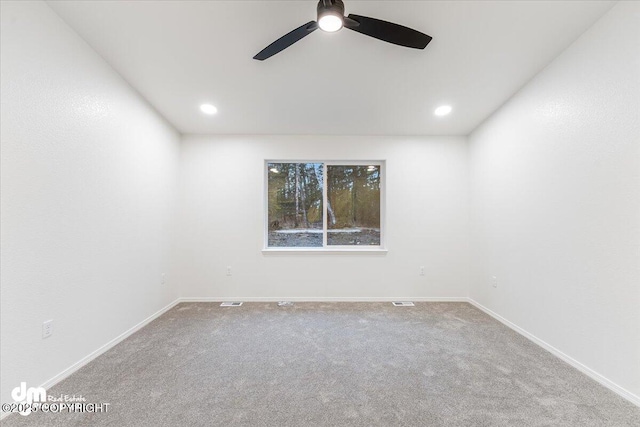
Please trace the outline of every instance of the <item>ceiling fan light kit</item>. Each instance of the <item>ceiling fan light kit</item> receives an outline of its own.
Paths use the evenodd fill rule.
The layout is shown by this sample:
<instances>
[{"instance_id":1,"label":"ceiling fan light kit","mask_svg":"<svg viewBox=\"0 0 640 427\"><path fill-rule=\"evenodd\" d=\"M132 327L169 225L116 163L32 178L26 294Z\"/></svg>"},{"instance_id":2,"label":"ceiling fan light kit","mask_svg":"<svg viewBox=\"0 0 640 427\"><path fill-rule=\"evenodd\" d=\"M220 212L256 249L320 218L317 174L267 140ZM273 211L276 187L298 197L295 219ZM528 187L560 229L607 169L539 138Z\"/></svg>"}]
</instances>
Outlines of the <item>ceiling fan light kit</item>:
<instances>
[{"instance_id":1,"label":"ceiling fan light kit","mask_svg":"<svg viewBox=\"0 0 640 427\"><path fill-rule=\"evenodd\" d=\"M308 35L319 28L327 32L335 32L344 27L368 36L390 43L406 47L418 49L424 49L433 38L419 31L404 26L373 18L351 14L344 16L344 2L340 0L319 0L317 7L317 21L311 21L293 30L272 43L257 54L252 58L262 61L280 52Z\"/></svg>"},{"instance_id":2,"label":"ceiling fan light kit","mask_svg":"<svg viewBox=\"0 0 640 427\"><path fill-rule=\"evenodd\" d=\"M321 30L328 32L334 32L340 30L344 24L344 4L342 0L320 0L317 6L317 22Z\"/></svg>"}]
</instances>

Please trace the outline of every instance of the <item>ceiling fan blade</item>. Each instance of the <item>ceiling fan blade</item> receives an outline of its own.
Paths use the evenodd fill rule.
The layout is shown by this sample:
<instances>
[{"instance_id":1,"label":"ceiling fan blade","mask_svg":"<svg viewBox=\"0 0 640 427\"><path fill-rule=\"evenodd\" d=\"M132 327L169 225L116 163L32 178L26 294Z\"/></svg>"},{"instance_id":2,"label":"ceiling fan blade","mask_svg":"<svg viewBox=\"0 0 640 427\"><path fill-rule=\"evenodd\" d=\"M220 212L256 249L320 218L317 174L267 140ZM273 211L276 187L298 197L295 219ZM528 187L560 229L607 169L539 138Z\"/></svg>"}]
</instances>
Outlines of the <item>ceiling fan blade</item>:
<instances>
[{"instance_id":1,"label":"ceiling fan blade","mask_svg":"<svg viewBox=\"0 0 640 427\"><path fill-rule=\"evenodd\" d=\"M432 37L413 29L400 25L377 19L368 17L350 14L344 22L345 27L357 32L394 44L407 47L419 49L424 49L432 39Z\"/></svg>"},{"instance_id":2,"label":"ceiling fan blade","mask_svg":"<svg viewBox=\"0 0 640 427\"><path fill-rule=\"evenodd\" d=\"M311 21L297 28L278 39L265 48L253 57L254 59L262 61L276 54L292 45L317 29L318 25L315 21Z\"/></svg>"}]
</instances>

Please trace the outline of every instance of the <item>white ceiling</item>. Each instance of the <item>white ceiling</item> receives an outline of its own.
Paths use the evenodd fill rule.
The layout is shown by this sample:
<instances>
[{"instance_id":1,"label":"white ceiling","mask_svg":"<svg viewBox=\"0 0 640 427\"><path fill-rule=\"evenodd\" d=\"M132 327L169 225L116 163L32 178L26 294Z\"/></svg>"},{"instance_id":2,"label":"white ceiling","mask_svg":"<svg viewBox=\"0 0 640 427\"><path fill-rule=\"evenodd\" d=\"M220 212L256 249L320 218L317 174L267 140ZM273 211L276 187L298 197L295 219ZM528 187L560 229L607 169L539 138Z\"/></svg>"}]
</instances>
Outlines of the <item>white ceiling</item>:
<instances>
[{"instance_id":1,"label":"white ceiling","mask_svg":"<svg viewBox=\"0 0 640 427\"><path fill-rule=\"evenodd\" d=\"M263 62L251 59L259 50L296 27L315 18L316 1L55 1L48 4L182 133L397 135L466 135L570 44L614 4L608 1L345 1L346 11L402 24L432 35L433 40L424 51L398 47L345 29L333 34L317 31L286 50ZM435 107L446 102L454 107L452 115L437 119L432 113ZM204 116L198 109L202 102L213 102L220 110L216 116Z\"/></svg>"}]
</instances>

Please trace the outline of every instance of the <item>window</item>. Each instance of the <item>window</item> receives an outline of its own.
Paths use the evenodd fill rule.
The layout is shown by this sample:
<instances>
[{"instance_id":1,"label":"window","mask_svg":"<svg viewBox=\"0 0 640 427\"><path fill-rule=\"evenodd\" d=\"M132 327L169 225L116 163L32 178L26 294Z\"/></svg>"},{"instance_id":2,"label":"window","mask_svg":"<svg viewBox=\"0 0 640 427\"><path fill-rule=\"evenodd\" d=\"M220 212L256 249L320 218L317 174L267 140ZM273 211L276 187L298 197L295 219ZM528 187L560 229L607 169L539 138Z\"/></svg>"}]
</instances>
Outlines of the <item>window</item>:
<instances>
[{"instance_id":1,"label":"window","mask_svg":"<svg viewBox=\"0 0 640 427\"><path fill-rule=\"evenodd\" d=\"M381 205L383 162L286 162L266 161L266 201L267 207L266 248L289 248L352 249L356 248L380 249L382 245L382 212Z\"/></svg>"}]
</instances>

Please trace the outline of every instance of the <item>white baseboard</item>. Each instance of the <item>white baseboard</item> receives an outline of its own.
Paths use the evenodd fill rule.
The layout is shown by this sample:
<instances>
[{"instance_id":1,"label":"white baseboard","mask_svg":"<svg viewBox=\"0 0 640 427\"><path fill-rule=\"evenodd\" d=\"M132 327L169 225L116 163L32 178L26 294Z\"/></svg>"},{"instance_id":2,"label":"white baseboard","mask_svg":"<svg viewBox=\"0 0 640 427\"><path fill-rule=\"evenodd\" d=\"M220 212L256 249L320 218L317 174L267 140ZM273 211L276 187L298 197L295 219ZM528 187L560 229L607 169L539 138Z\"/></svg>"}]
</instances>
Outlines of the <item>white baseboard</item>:
<instances>
[{"instance_id":1,"label":"white baseboard","mask_svg":"<svg viewBox=\"0 0 640 427\"><path fill-rule=\"evenodd\" d=\"M224 302L231 301L254 302L274 302L283 301L306 302L380 302L403 301L426 302L468 302L468 297L407 297L402 297L183 297L179 298L179 302Z\"/></svg>"},{"instance_id":2,"label":"white baseboard","mask_svg":"<svg viewBox=\"0 0 640 427\"><path fill-rule=\"evenodd\" d=\"M65 379L95 359L99 356L115 346L172 308L179 303L179 298L169 304L140 322L110 341L80 360L40 385L40 387L48 389ZM11 412L2 412L0 415L0 421L11 414Z\"/></svg>"},{"instance_id":3,"label":"white baseboard","mask_svg":"<svg viewBox=\"0 0 640 427\"><path fill-rule=\"evenodd\" d=\"M466 299L472 305L494 318L533 342L578 370L632 403L640 407L640 397L622 387L576 360L532 334L484 306L471 298Z\"/></svg>"},{"instance_id":4,"label":"white baseboard","mask_svg":"<svg viewBox=\"0 0 640 427\"><path fill-rule=\"evenodd\" d=\"M172 308L179 303L179 299L177 299L121 334L85 357L68 368L53 377L40 386L48 389L69 376L99 356L124 340Z\"/></svg>"}]
</instances>

